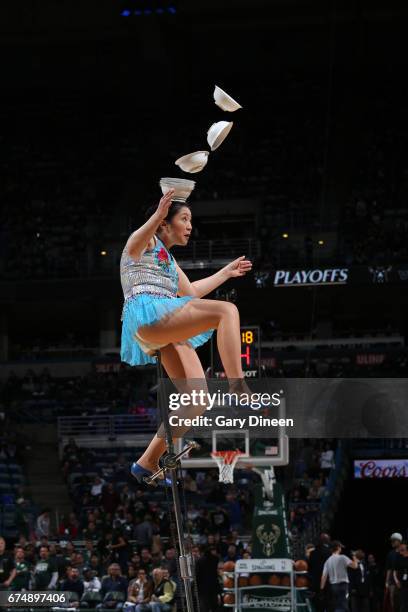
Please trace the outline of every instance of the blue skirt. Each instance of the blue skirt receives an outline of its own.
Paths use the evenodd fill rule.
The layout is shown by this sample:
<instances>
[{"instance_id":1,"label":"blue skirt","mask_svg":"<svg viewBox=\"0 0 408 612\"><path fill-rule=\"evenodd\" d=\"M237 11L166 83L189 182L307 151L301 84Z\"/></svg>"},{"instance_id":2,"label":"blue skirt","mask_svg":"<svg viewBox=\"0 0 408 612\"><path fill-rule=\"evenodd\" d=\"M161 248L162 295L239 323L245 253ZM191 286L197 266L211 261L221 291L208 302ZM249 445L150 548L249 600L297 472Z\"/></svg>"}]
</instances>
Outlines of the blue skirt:
<instances>
[{"instance_id":1,"label":"blue skirt","mask_svg":"<svg viewBox=\"0 0 408 612\"><path fill-rule=\"evenodd\" d=\"M137 295L126 300L123 311L122 318L121 353L121 360L133 366L153 364L157 363L157 358L149 355L143 351L135 338L135 333L137 333L140 327L153 324L159 321L181 307L192 299L199 299L193 296L177 297L162 297L146 293ZM215 329L210 329L181 343L190 345L193 348L197 348L210 339Z\"/></svg>"}]
</instances>

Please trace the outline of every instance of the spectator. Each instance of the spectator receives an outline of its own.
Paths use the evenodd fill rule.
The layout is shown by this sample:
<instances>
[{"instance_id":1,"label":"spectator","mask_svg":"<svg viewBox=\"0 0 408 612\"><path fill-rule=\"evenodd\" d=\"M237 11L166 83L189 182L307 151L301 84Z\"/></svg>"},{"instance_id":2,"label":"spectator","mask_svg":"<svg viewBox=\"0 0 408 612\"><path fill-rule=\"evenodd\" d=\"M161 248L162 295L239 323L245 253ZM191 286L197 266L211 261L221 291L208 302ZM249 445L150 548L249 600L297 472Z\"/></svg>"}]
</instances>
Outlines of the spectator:
<instances>
[{"instance_id":1,"label":"spectator","mask_svg":"<svg viewBox=\"0 0 408 612\"><path fill-rule=\"evenodd\" d=\"M140 567L144 569L149 574L151 573L153 568L152 557L150 550L148 548L144 548L141 550L141 554Z\"/></svg>"},{"instance_id":2,"label":"spectator","mask_svg":"<svg viewBox=\"0 0 408 612\"><path fill-rule=\"evenodd\" d=\"M400 612L408 612L408 544L402 541L399 547L399 555L394 564L393 576L396 586L399 590L400 598Z\"/></svg>"},{"instance_id":3,"label":"spectator","mask_svg":"<svg viewBox=\"0 0 408 612\"><path fill-rule=\"evenodd\" d=\"M79 530L78 521L76 517L75 513L70 513L68 517L63 517L59 527L59 535L74 539L78 537Z\"/></svg>"},{"instance_id":4,"label":"spectator","mask_svg":"<svg viewBox=\"0 0 408 612\"><path fill-rule=\"evenodd\" d=\"M125 575L128 581L129 586L130 584L130 583L134 581L137 577L137 572L135 568L132 564L128 564L127 569L127 571Z\"/></svg>"},{"instance_id":5,"label":"spectator","mask_svg":"<svg viewBox=\"0 0 408 612\"><path fill-rule=\"evenodd\" d=\"M150 514L145 514L143 522L139 523L135 528L135 536L139 546L144 547L151 547L153 535L154 531L152 522L152 518Z\"/></svg>"},{"instance_id":6,"label":"spectator","mask_svg":"<svg viewBox=\"0 0 408 612\"><path fill-rule=\"evenodd\" d=\"M68 443L64 446L63 451L63 460L69 460L71 461L78 458L80 454L80 449L73 438L68 439Z\"/></svg>"},{"instance_id":7,"label":"spectator","mask_svg":"<svg viewBox=\"0 0 408 612\"><path fill-rule=\"evenodd\" d=\"M308 543L305 547L304 560L305 560L309 563L312 552L315 551L315 545L312 543Z\"/></svg>"},{"instance_id":8,"label":"spectator","mask_svg":"<svg viewBox=\"0 0 408 612\"><path fill-rule=\"evenodd\" d=\"M84 592L99 592L101 589L101 583L95 571L91 568L87 566L83 571L83 578Z\"/></svg>"},{"instance_id":9,"label":"spectator","mask_svg":"<svg viewBox=\"0 0 408 612\"><path fill-rule=\"evenodd\" d=\"M332 541L331 546L332 554L326 561L323 568L320 587L323 592L328 578L329 578L333 612L348 612L348 601L347 603L348 594L349 580L347 570L349 568L357 569L358 565L358 561L355 556L351 559L345 555L341 554L343 546L339 541Z\"/></svg>"},{"instance_id":10,"label":"spectator","mask_svg":"<svg viewBox=\"0 0 408 612\"><path fill-rule=\"evenodd\" d=\"M33 583L32 588L35 590L50 590L55 589L58 578L57 566L55 560L51 560L49 557L49 549L45 546L41 546L39 553L39 559L35 565L33 573Z\"/></svg>"},{"instance_id":11,"label":"spectator","mask_svg":"<svg viewBox=\"0 0 408 612\"><path fill-rule=\"evenodd\" d=\"M173 578L177 577L177 553L175 547L169 547L165 553L165 559L163 564L169 572L169 576L173 579Z\"/></svg>"},{"instance_id":12,"label":"spectator","mask_svg":"<svg viewBox=\"0 0 408 612\"><path fill-rule=\"evenodd\" d=\"M78 597L80 600L84 592L84 584L80 576L78 569L74 567L69 567L67 570L67 577L61 584L61 591L68 591L78 593Z\"/></svg>"},{"instance_id":13,"label":"spectator","mask_svg":"<svg viewBox=\"0 0 408 612\"><path fill-rule=\"evenodd\" d=\"M111 530L109 529L104 535L102 539L98 542L97 546L98 552L102 559L104 563L110 563L113 561L112 554L112 541L113 535Z\"/></svg>"},{"instance_id":14,"label":"spectator","mask_svg":"<svg viewBox=\"0 0 408 612\"><path fill-rule=\"evenodd\" d=\"M322 601L322 594L320 592L320 581L324 565L326 561L330 556L330 536L326 533L321 533L320 536L319 541L315 549L310 553L309 562L309 567L310 589L315 595L318 603ZM317 606L320 609L319 603Z\"/></svg>"},{"instance_id":15,"label":"spectator","mask_svg":"<svg viewBox=\"0 0 408 612\"><path fill-rule=\"evenodd\" d=\"M87 539L92 541L99 538L101 534L101 533L97 526L94 522L89 522L88 527L83 530L83 534L81 535Z\"/></svg>"},{"instance_id":16,"label":"spectator","mask_svg":"<svg viewBox=\"0 0 408 612\"><path fill-rule=\"evenodd\" d=\"M149 605L153 592L153 582L147 577L146 570L140 569L138 573L137 579L133 580L129 586L127 601L124 608L130 612L146 612L150 609Z\"/></svg>"},{"instance_id":17,"label":"spectator","mask_svg":"<svg viewBox=\"0 0 408 612\"><path fill-rule=\"evenodd\" d=\"M325 448L320 454L320 469L324 471L329 471L333 468L335 464L334 459L334 453L333 449L331 449L329 444L325 444Z\"/></svg>"},{"instance_id":18,"label":"spectator","mask_svg":"<svg viewBox=\"0 0 408 612\"><path fill-rule=\"evenodd\" d=\"M95 553L94 548L93 542L90 538L85 541L85 549L83 553L84 560L87 565L89 565L92 555Z\"/></svg>"},{"instance_id":19,"label":"spectator","mask_svg":"<svg viewBox=\"0 0 408 612\"><path fill-rule=\"evenodd\" d=\"M218 531L221 533L225 533L228 531L230 522L227 512L220 506L217 506L215 510L210 513L210 517L211 523L213 530Z\"/></svg>"},{"instance_id":20,"label":"spectator","mask_svg":"<svg viewBox=\"0 0 408 612\"><path fill-rule=\"evenodd\" d=\"M135 532L134 520L133 515L129 512L128 511L125 515L125 521L122 526L122 530L124 535L129 539L134 539L134 530Z\"/></svg>"},{"instance_id":21,"label":"spectator","mask_svg":"<svg viewBox=\"0 0 408 612\"><path fill-rule=\"evenodd\" d=\"M92 570L97 576L101 576L103 571L102 565L98 555L94 554L90 557L90 561L89 565Z\"/></svg>"},{"instance_id":22,"label":"spectator","mask_svg":"<svg viewBox=\"0 0 408 612\"><path fill-rule=\"evenodd\" d=\"M105 481L98 476L94 477L94 482L91 488L91 489L90 493L92 497L97 498L101 496L102 494L102 490L105 484Z\"/></svg>"},{"instance_id":23,"label":"spectator","mask_svg":"<svg viewBox=\"0 0 408 612\"><path fill-rule=\"evenodd\" d=\"M150 606L152 612L171 612L175 600L176 590L176 583L169 579L168 569L156 568L153 571L154 588Z\"/></svg>"},{"instance_id":24,"label":"spectator","mask_svg":"<svg viewBox=\"0 0 408 612\"><path fill-rule=\"evenodd\" d=\"M383 580L382 573L379 567L373 554L369 554L367 558L367 563L370 587L370 612L379 612L382 605L384 599L383 592Z\"/></svg>"},{"instance_id":25,"label":"spectator","mask_svg":"<svg viewBox=\"0 0 408 612\"><path fill-rule=\"evenodd\" d=\"M240 529L242 526L242 515L241 506L234 492L228 492L226 495L226 509L230 524L232 529Z\"/></svg>"},{"instance_id":26,"label":"spectator","mask_svg":"<svg viewBox=\"0 0 408 612\"><path fill-rule=\"evenodd\" d=\"M103 487L102 492L102 496L101 501L103 508L106 513L114 513L116 509L120 502L120 498L118 494L115 490L113 483L109 483Z\"/></svg>"},{"instance_id":27,"label":"spectator","mask_svg":"<svg viewBox=\"0 0 408 612\"><path fill-rule=\"evenodd\" d=\"M122 572L125 572L126 570L129 559L129 544L127 540L122 533L120 529L115 529L112 534L112 541L110 545L110 549L112 553L112 558L120 564Z\"/></svg>"},{"instance_id":28,"label":"spectator","mask_svg":"<svg viewBox=\"0 0 408 612\"><path fill-rule=\"evenodd\" d=\"M82 578L83 570L86 564L85 563L83 554L80 552L76 552L73 561L73 567L77 568Z\"/></svg>"},{"instance_id":29,"label":"spectator","mask_svg":"<svg viewBox=\"0 0 408 612\"><path fill-rule=\"evenodd\" d=\"M218 577L218 572L219 558L217 554L217 550L213 547L207 547L204 553L196 562L196 578L199 601L199 607L201 612L217 612L220 602L220 595L222 591Z\"/></svg>"},{"instance_id":30,"label":"spectator","mask_svg":"<svg viewBox=\"0 0 408 612\"><path fill-rule=\"evenodd\" d=\"M11 584L14 580L16 576L16 569L14 561L12 560L6 552L6 543L4 538L0 536L0 590L5 590L9 588Z\"/></svg>"},{"instance_id":31,"label":"spectator","mask_svg":"<svg viewBox=\"0 0 408 612\"><path fill-rule=\"evenodd\" d=\"M101 593L103 597L109 592L122 592L126 597L127 591L127 580L121 575L121 571L120 566L116 563L111 563L108 568L108 575L102 579L101 588Z\"/></svg>"},{"instance_id":32,"label":"spectator","mask_svg":"<svg viewBox=\"0 0 408 612\"><path fill-rule=\"evenodd\" d=\"M403 538L400 533L393 533L390 538L391 546L391 551L388 552L386 559L386 563L385 567L386 571L385 584L385 591L391 607L391 612L396 612L399 608L399 592L397 589L395 579L393 574L399 554L399 551Z\"/></svg>"},{"instance_id":33,"label":"spectator","mask_svg":"<svg viewBox=\"0 0 408 612\"><path fill-rule=\"evenodd\" d=\"M358 561L357 569L349 569L350 589L350 596L351 612L369 612L369 607L370 587L368 569L365 560L365 554L363 550L358 550L354 553Z\"/></svg>"},{"instance_id":34,"label":"spectator","mask_svg":"<svg viewBox=\"0 0 408 612\"><path fill-rule=\"evenodd\" d=\"M121 491L120 494L120 502L125 505L131 503L135 502L135 493L130 489L128 485L125 485Z\"/></svg>"},{"instance_id":35,"label":"spectator","mask_svg":"<svg viewBox=\"0 0 408 612\"><path fill-rule=\"evenodd\" d=\"M232 561L236 562L239 558L236 545L232 544L228 546L227 553L224 559L224 562L228 561Z\"/></svg>"},{"instance_id":36,"label":"spectator","mask_svg":"<svg viewBox=\"0 0 408 612\"><path fill-rule=\"evenodd\" d=\"M50 509L44 509L38 517L36 523L36 533L38 538L41 538L42 536L49 537L50 529Z\"/></svg>"},{"instance_id":37,"label":"spectator","mask_svg":"<svg viewBox=\"0 0 408 612\"><path fill-rule=\"evenodd\" d=\"M20 591L23 589L29 589L29 583L31 574L30 569L30 565L25 559L25 552L23 547L17 546L15 550L15 564L16 576L12 582L11 587L13 590Z\"/></svg>"}]
</instances>

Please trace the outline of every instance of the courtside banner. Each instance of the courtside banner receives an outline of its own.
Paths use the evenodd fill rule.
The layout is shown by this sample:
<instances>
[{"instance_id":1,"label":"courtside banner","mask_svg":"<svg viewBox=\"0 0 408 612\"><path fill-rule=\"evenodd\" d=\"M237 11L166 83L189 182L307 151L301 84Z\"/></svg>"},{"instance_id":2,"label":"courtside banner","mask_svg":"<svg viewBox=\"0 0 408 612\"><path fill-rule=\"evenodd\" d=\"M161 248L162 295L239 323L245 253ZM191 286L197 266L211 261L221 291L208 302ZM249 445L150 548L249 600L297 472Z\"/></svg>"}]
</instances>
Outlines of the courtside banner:
<instances>
[{"instance_id":1,"label":"courtside banner","mask_svg":"<svg viewBox=\"0 0 408 612\"><path fill-rule=\"evenodd\" d=\"M160 406L165 406L168 411L170 425L175 437L183 437L187 432L194 437L210 437L215 429L221 435L223 431L236 430L247 431L250 437L275 439L285 436L296 438L408 438L408 379L379 379L299 378L287 379L266 378L248 379L242 389L242 381L211 379L184 379L178 380L160 379L158 398ZM160 437L164 437L164 432L159 432ZM237 386L242 390L236 394Z\"/></svg>"},{"instance_id":2,"label":"courtside banner","mask_svg":"<svg viewBox=\"0 0 408 612\"><path fill-rule=\"evenodd\" d=\"M361 479L375 479L398 478L408 478L408 459L387 459L383 460L373 459L362 459L354 461L354 477Z\"/></svg>"},{"instance_id":3,"label":"courtside banner","mask_svg":"<svg viewBox=\"0 0 408 612\"><path fill-rule=\"evenodd\" d=\"M368 265L364 266L338 267L318 266L314 267L291 269L277 269L272 271L269 275L266 284L275 287L299 287L374 284L382 285L387 284L399 284L408 283L408 266L404 265L395 266L391 265L384 266Z\"/></svg>"}]
</instances>

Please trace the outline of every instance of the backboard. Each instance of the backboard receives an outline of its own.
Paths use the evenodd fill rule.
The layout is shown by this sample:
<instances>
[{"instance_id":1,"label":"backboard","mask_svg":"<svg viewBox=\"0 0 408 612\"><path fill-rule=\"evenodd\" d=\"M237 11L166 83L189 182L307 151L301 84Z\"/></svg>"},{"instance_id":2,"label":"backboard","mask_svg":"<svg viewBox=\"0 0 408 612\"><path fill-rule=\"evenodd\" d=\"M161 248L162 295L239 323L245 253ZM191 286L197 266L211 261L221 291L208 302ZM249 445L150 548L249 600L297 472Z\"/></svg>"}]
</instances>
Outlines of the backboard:
<instances>
[{"instance_id":1,"label":"backboard","mask_svg":"<svg viewBox=\"0 0 408 612\"><path fill-rule=\"evenodd\" d=\"M181 468L214 468L218 466L211 455L212 451L239 450L243 453L238 459L236 468L241 469L257 467L283 466L289 464L289 449L288 438L284 432L277 438L251 438L248 430L233 429L229 430L221 430L213 429L211 438L203 438L194 440L198 446L181 458ZM184 438L176 440L176 452L180 452L191 439Z\"/></svg>"}]
</instances>

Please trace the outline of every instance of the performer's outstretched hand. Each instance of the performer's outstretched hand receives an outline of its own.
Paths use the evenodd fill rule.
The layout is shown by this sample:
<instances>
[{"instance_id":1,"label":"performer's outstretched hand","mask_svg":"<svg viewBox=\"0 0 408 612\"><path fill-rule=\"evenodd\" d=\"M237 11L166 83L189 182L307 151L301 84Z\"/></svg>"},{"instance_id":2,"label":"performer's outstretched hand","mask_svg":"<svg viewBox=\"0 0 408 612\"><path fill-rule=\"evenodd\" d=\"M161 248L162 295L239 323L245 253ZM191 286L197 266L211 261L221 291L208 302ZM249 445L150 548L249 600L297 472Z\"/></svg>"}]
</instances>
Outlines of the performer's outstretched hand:
<instances>
[{"instance_id":1,"label":"performer's outstretched hand","mask_svg":"<svg viewBox=\"0 0 408 612\"><path fill-rule=\"evenodd\" d=\"M229 276L232 277L244 276L246 273L251 271L252 267L252 262L248 260L245 260L245 255L238 258L225 266L226 271L227 271Z\"/></svg>"}]
</instances>

